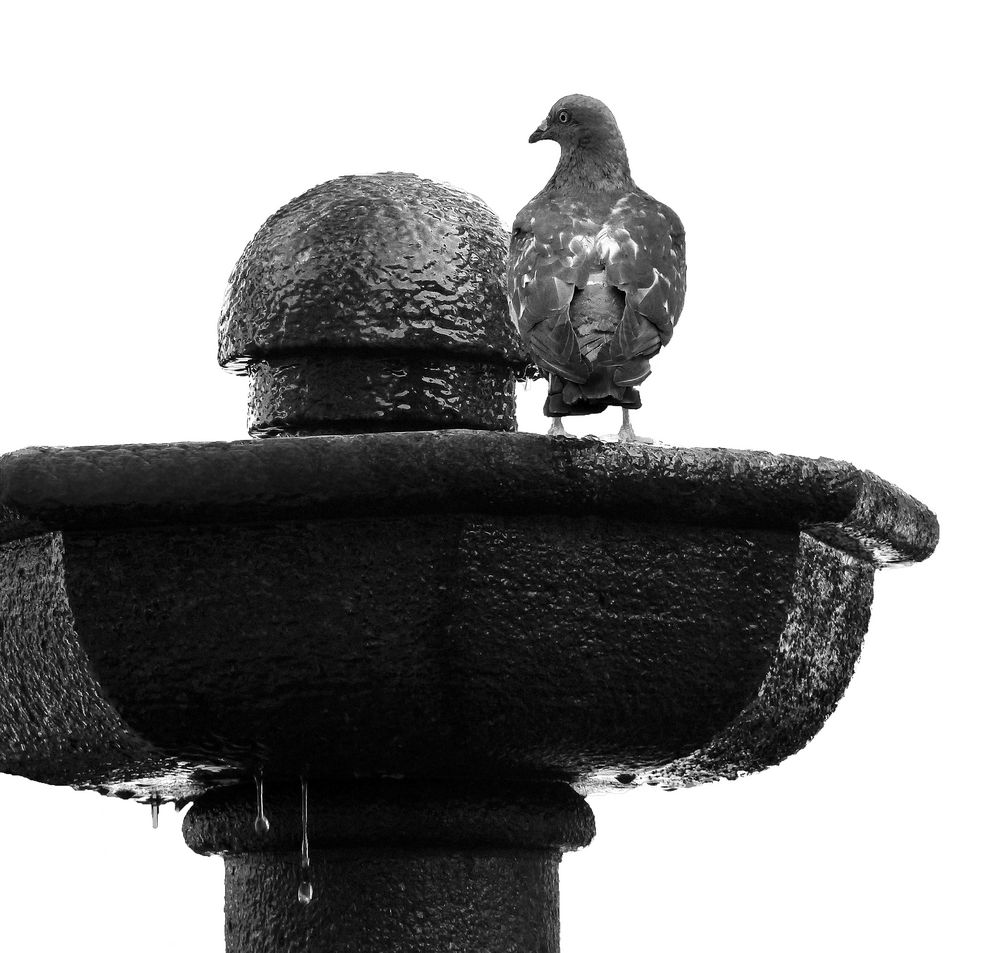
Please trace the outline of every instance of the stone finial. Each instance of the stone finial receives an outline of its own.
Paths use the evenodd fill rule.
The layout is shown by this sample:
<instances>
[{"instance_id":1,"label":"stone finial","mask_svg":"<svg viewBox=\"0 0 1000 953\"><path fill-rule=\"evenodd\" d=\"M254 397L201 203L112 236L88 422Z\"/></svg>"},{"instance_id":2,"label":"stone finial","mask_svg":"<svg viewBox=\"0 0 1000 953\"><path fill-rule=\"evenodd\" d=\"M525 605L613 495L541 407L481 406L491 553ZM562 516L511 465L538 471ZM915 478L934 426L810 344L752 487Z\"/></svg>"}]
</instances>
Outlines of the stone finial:
<instances>
[{"instance_id":1,"label":"stone finial","mask_svg":"<svg viewBox=\"0 0 1000 953\"><path fill-rule=\"evenodd\" d=\"M231 275L219 327L219 363L225 368L250 376L249 431L256 436L463 428L514 431L514 386L531 364L509 315L503 280L508 234L494 212L475 196L408 173L345 176L314 187L271 215L244 251Z\"/></svg>"}]
</instances>

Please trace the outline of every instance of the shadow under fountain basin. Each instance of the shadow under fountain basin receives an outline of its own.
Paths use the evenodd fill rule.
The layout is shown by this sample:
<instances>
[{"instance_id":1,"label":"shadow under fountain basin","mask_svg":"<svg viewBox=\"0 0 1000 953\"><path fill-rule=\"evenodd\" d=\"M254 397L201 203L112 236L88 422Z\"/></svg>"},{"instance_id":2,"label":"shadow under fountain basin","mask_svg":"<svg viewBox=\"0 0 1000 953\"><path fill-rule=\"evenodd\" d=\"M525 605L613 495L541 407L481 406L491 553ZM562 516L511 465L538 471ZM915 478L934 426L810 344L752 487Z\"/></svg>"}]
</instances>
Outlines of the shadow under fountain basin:
<instances>
[{"instance_id":1,"label":"shadow under fountain basin","mask_svg":"<svg viewBox=\"0 0 1000 953\"><path fill-rule=\"evenodd\" d=\"M937 520L923 505L876 477L841 462L743 451L632 446L513 433L430 431L216 443L27 449L0 458L0 771L131 797L185 800L265 765L269 777L360 778L563 779L582 788L645 781L673 787L761 769L796 751L818 730L847 686L867 624L877 566L924 559L937 543Z\"/></svg>"}]
</instances>

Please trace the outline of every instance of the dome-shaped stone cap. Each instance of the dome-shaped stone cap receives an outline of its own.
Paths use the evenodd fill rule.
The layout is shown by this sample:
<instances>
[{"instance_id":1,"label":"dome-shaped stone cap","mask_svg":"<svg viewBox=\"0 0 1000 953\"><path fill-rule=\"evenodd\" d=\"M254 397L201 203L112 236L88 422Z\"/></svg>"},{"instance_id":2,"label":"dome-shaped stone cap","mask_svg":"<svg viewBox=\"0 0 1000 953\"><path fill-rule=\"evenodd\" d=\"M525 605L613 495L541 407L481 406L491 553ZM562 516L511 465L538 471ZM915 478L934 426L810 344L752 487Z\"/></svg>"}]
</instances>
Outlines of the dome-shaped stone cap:
<instances>
[{"instance_id":1,"label":"dome-shaped stone cap","mask_svg":"<svg viewBox=\"0 0 1000 953\"><path fill-rule=\"evenodd\" d=\"M240 373L256 360L283 353L317 349L433 352L505 364L522 376L531 363L509 314L504 281L509 234L493 211L474 195L407 173L344 176L314 187L271 215L244 251L231 275L219 327L219 363Z\"/></svg>"}]
</instances>

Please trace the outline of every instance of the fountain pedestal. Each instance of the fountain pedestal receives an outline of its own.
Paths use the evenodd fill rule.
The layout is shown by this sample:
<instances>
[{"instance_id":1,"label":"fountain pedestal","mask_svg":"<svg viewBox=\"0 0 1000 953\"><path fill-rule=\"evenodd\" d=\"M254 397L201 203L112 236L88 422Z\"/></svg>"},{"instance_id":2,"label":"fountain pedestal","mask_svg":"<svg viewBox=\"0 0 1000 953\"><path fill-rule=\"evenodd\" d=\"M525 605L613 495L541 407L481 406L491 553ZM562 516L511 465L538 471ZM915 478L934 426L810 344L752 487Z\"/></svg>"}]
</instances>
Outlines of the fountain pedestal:
<instances>
[{"instance_id":1,"label":"fountain pedestal","mask_svg":"<svg viewBox=\"0 0 1000 953\"><path fill-rule=\"evenodd\" d=\"M924 560L937 544L937 521L922 504L875 476L841 462L756 452L635 446L514 433L514 386L527 361L507 312L502 273L507 234L483 203L410 175L342 179L310 191L268 219L234 270L220 331L220 362L251 377L250 431L279 439L219 443L27 449L0 459L0 771L154 803L194 801L184 832L194 850L226 857L226 942L231 953L305 950L554 953L558 945L557 866L562 852L589 843L594 823L581 794L648 783L672 789L766 768L795 752L815 734L840 699L862 646L878 566ZM297 902L302 832L299 779L308 776L311 903ZM255 831L254 775L264 771L269 832Z\"/></svg>"},{"instance_id":2,"label":"fountain pedestal","mask_svg":"<svg viewBox=\"0 0 1000 953\"><path fill-rule=\"evenodd\" d=\"M226 934L229 953L273 953L302 950L351 953L455 950L554 953L558 948L558 865L563 851L587 845L594 833L593 817L583 798L563 783L475 784L392 781L375 783L309 784L309 878L314 888L312 901L305 906L295 897L303 872L298 788L267 789L266 807L270 830L263 838L253 831L254 797L247 788L215 793L199 800L185 818L185 838L200 853L223 853L226 866Z\"/></svg>"}]
</instances>

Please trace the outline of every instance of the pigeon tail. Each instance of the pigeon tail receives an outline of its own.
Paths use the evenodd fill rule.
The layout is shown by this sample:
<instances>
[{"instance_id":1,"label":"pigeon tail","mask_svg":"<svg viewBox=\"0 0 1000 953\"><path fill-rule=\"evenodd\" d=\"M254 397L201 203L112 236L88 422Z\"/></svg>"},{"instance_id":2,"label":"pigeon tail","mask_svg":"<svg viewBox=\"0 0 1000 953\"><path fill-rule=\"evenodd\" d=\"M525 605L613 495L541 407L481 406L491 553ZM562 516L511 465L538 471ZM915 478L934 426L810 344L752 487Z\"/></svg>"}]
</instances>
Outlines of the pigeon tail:
<instances>
[{"instance_id":1,"label":"pigeon tail","mask_svg":"<svg viewBox=\"0 0 1000 953\"><path fill-rule=\"evenodd\" d=\"M550 387L544 410L546 416L552 417L589 415L599 413L611 406L619 406L629 410L641 408L640 392L633 386L624 386L615 382L615 367L599 366L593 368L586 380L581 383L566 380L554 374L550 375Z\"/></svg>"}]
</instances>

